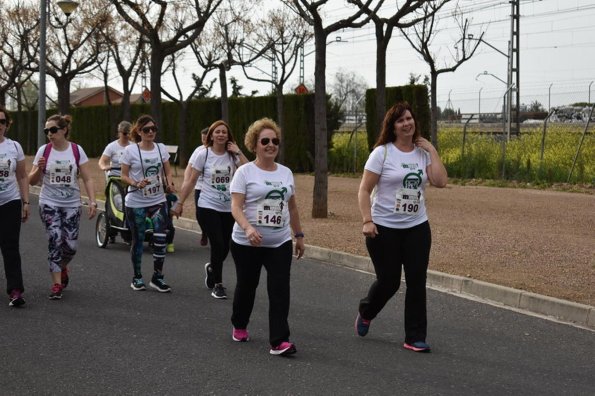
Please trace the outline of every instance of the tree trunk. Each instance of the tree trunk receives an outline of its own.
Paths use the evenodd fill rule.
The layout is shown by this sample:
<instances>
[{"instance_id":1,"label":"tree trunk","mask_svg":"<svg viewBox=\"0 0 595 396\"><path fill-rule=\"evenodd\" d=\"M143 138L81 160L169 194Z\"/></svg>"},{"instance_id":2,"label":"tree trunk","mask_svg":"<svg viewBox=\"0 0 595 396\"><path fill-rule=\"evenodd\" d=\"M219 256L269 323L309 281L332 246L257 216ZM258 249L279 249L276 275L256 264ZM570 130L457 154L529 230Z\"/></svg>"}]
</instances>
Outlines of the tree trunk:
<instances>
[{"instance_id":1,"label":"tree trunk","mask_svg":"<svg viewBox=\"0 0 595 396\"><path fill-rule=\"evenodd\" d=\"M432 71L431 72L431 132L430 130L431 142L438 151L437 131L438 127L438 123L437 123L439 115L438 113L437 98L436 94L437 92L437 82L438 74Z\"/></svg>"},{"instance_id":2,"label":"tree trunk","mask_svg":"<svg viewBox=\"0 0 595 396\"><path fill-rule=\"evenodd\" d=\"M328 163L327 158L328 154L327 131L326 86L325 74L326 64L326 35L322 29L315 27L315 113L314 121L315 129L315 173L313 195L312 218L328 218L328 208L327 204L328 196Z\"/></svg>"},{"instance_id":3,"label":"tree trunk","mask_svg":"<svg viewBox=\"0 0 595 396\"><path fill-rule=\"evenodd\" d=\"M6 94L7 90L5 89L1 89L0 92L0 105L6 107Z\"/></svg>"},{"instance_id":4,"label":"tree trunk","mask_svg":"<svg viewBox=\"0 0 595 396\"><path fill-rule=\"evenodd\" d=\"M229 107L227 87L226 74L226 68L224 64L219 64L219 75L221 91L221 119L227 123L229 119Z\"/></svg>"},{"instance_id":5,"label":"tree trunk","mask_svg":"<svg viewBox=\"0 0 595 396\"><path fill-rule=\"evenodd\" d=\"M182 100L179 105L179 144L178 163L183 166L185 166L187 161L187 157L186 153L188 152L187 147L188 112L188 101L184 101Z\"/></svg>"},{"instance_id":6,"label":"tree trunk","mask_svg":"<svg viewBox=\"0 0 595 396\"><path fill-rule=\"evenodd\" d=\"M276 96L277 118L277 122L280 127L282 132L285 130L284 125L285 127L284 116L284 105L283 86L277 86L276 89ZM286 142L283 138L279 147L278 162L282 164L285 162L285 148Z\"/></svg>"},{"instance_id":7,"label":"tree trunk","mask_svg":"<svg viewBox=\"0 0 595 396\"><path fill-rule=\"evenodd\" d=\"M127 78L122 78L123 88L123 94L121 102L121 121L127 121L131 122L131 115L130 92L130 87Z\"/></svg>"},{"instance_id":8,"label":"tree trunk","mask_svg":"<svg viewBox=\"0 0 595 396\"><path fill-rule=\"evenodd\" d=\"M71 82L70 78L66 76L63 76L58 79L56 79L56 83L58 91L58 109L60 114L64 115L69 114L70 106L70 86Z\"/></svg>"},{"instance_id":9,"label":"tree trunk","mask_svg":"<svg viewBox=\"0 0 595 396\"><path fill-rule=\"evenodd\" d=\"M376 40L377 46L376 51L377 55L376 66L376 103L375 120L374 141L376 141L382 128L382 124L386 110L386 51L387 46L384 41L383 26L382 24L376 24L375 28L376 32Z\"/></svg>"},{"instance_id":10,"label":"tree trunk","mask_svg":"<svg viewBox=\"0 0 595 396\"><path fill-rule=\"evenodd\" d=\"M161 126L161 73L164 59L159 49L153 44L151 55L150 74L151 106L151 114L158 126Z\"/></svg>"}]
</instances>

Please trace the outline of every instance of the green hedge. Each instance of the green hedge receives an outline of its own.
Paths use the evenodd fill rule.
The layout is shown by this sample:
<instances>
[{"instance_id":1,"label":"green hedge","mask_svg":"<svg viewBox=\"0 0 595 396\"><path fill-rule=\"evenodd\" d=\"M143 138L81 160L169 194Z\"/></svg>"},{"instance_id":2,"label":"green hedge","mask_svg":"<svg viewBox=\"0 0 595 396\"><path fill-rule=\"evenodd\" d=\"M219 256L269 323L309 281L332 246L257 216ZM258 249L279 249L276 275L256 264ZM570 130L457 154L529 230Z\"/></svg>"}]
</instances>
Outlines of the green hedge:
<instances>
[{"instance_id":1,"label":"green hedge","mask_svg":"<svg viewBox=\"0 0 595 396\"><path fill-rule=\"evenodd\" d=\"M386 111L397 102L405 100L411 105L418 119L423 137L429 137L430 132L431 112L429 102L428 87L425 85L404 85L406 86L386 87ZM366 117L367 115L366 125L368 140L368 145L371 150L376 141L380 131L375 131L376 119L376 89L368 89L366 92Z\"/></svg>"}]
</instances>

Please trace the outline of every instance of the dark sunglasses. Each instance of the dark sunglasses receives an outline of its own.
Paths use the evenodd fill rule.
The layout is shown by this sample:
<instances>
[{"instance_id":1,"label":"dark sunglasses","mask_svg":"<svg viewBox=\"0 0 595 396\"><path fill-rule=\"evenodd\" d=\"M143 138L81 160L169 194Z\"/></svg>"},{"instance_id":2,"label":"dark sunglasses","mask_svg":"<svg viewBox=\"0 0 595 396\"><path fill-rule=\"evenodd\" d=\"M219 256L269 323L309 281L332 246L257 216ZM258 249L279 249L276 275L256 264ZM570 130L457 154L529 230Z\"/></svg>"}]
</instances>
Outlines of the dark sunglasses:
<instances>
[{"instance_id":1,"label":"dark sunglasses","mask_svg":"<svg viewBox=\"0 0 595 396\"><path fill-rule=\"evenodd\" d=\"M142 132L145 133L155 132L156 133L158 129L157 126L146 126L141 129Z\"/></svg>"},{"instance_id":2,"label":"dark sunglasses","mask_svg":"<svg viewBox=\"0 0 595 396\"><path fill-rule=\"evenodd\" d=\"M44 134L48 135L47 134L49 133L54 134L58 132L58 131L62 129L63 128L61 128L54 126L53 127L47 128L44 129Z\"/></svg>"},{"instance_id":3,"label":"dark sunglasses","mask_svg":"<svg viewBox=\"0 0 595 396\"><path fill-rule=\"evenodd\" d=\"M7 125L7 119L0 119L0 125Z\"/></svg>"},{"instance_id":4,"label":"dark sunglasses","mask_svg":"<svg viewBox=\"0 0 595 396\"><path fill-rule=\"evenodd\" d=\"M271 142L273 143L273 145L278 146L280 143L280 139L278 138L273 138L271 139L267 137L260 139L260 143L264 146L268 145L270 141Z\"/></svg>"}]
</instances>

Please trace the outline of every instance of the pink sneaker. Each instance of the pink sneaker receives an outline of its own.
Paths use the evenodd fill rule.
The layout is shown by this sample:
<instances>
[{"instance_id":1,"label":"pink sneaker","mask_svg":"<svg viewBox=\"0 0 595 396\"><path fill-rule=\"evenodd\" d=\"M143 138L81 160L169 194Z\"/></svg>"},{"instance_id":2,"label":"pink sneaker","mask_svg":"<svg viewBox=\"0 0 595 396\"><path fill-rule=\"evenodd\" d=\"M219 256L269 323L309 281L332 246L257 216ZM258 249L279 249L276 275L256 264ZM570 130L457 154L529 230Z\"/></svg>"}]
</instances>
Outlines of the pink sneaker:
<instances>
[{"instance_id":1,"label":"pink sneaker","mask_svg":"<svg viewBox=\"0 0 595 396\"><path fill-rule=\"evenodd\" d=\"M232 337L233 340L237 342L245 342L249 340L249 335L247 330L245 329L239 329L233 328Z\"/></svg>"},{"instance_id":2,"label":"pink sneaker","mask_svg":"<svg viewBox=\"0 0 595 396\"><path fill-rule=\"evenodd\" d=\"M62 292L63 288L61 284L55 283L57 284L53 284L49 298L51 300L58 300L62 298Z\"/></svg>"},{"instance_id":3,"label":"pink sneaker","mask_svg":"<svg viewBox=\"0 0 595 396\"><path fill-rule=\"evenodd\" d=\"M297 351L295 346L292 342L285 341L274 347L271 347L270 352L271 355L277 355L284 356L292 354L295 354Z\"/></svg>"}]
</instances>

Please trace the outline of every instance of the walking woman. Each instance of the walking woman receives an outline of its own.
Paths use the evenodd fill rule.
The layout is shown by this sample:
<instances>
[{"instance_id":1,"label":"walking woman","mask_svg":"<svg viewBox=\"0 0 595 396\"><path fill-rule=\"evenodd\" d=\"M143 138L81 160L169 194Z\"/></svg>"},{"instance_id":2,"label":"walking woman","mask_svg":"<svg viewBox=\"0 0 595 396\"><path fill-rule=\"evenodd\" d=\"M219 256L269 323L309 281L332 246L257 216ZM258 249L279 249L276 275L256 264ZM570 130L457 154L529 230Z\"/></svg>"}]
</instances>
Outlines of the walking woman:
<instances>
[{"instance_id":1,"label":"walking woman","mask_svg":"<svg viewBox=\"0 0 595 396\"><path fill-rule=\"evenodd\" d=\"M158 130L157 125L152 117L148 115L141 115L134 124L131 132L133 140L137 143L127 146L121 161L121 179L129 185L125 201L126 207L126 218L132 235L131 254L131 259L133 267L133 277L130 288L138 292L146 289L142 276L141 265L147 218L151 219L153 226L153 251L154 271L149 285L156 290L163 293L170 292L172 288L164 281L163 267L166 251L166 230L170 221L165 193L175 193L172 178L168 152L164 145L155 141Z\"/></svg>"},{"instance_id":2,"label":"walking woman","mask_svg":"<svg viewBox=\"0 0 595 396\"><path fill-rule=\"evenodd\" d=\"M48 239L48 261L52 279L52 285L49 299L58 300L62 298L62 291L69 285L69 278L68 265L76 253L79 233L81 212L81 200L78 174L82 177L86 192L89 199L88 216L91 220L96 214L97 203L95 202L94 185L89 167L87 155L81 146L68 140L72 120L70 116L57 114L47 118L44 131L50 142L39 148L34 159L32 168L29 174L29 184L35 185L42 181L42 186L39 198L39 210L42 222L45 226Z\"/></svg>"},{"instance_id":3,"label":"walking woman","mask_svg":"<svg viewBox=\"0 0 595 396\"><path fill-rule=\"evenodd\" d=\"M16 307L24 305L25 301L23 297L24 287L22 275L20 250L19 245L21 222L25 222L29 215L29 192L24 153L20 144L6 137L11 124L11 119L10 115L4 106L0 105L0 214L3 224L0 228L0 249L2 254L7 285L6 291L9 296L9 306Z\"/></svg>"},{"instance_id":4,"label":"walking woman","mask_svg":"<svg viewBox=\"0 0 595 396\"><path fill-rule=\"evenodd\" d=\"M247 329L253 307L262 267L267 270L267 289L269 301L269 329L270 355L288 355L296 352L296 346L289 341L290 332L288 322L290 299L290 273L292 258L292 229L296 238L295 253L298 260L304 254L304 242L295 195L295 185L293 175L290 169L275 162L279 149L281 131L275 122L265 117L253 123L249 128L245 137L245 146L257 155L255 161L239 168L231 183L232 201L232 212L236 222L233 229L231 249L235 264L237 277L231 321L233 326L232 339L239 342L248 341L249 337Z\"/></svg>"},{"instance_id":5,"label":"walking woman","mask_svg":"<svg viewBox=\"0 0 595 396\"><path fill-rule=\"evenodd\" d=\"M208 127L201 130L201 142L202 144L197 147L192 154L189 160L184 174L184 178L189 178L192 171L192 165L195 161L199 153L207 148L207 136L209 128ZM197 222L200 226L198 211L198 202L202 188L203 180L203 176L200 174L195 185L194 197L195 211L195 215ZM200 242L201 246L206 246L208 242L206 233L202 231L201 239Z\"/></svg>"},{"instance_id":6,"label":"walking woman","mask_svg":"<svg viewBox=\"0 0 595 396\"><path fill-rule=\"evenodd\" d=\"M125 150L127 146L131 144L129 138L131 127L131 123L127 121L121 121L118 126L118 139L113 141L106 146L98 162L99 168L106 173L106 177L115 176L120 176L121 172L121 167L120 162Z\"/></svg>"},{"instance_id":7,"label":"walking woman","mask_svg":"<svg viewBox=\"0 0 595 396\"><path fill-rule=\"evenodd\" d=\"M203 176L203 186L197 201L197 213L201 228L208 238L210 245L210 262L205 265L205 286L211 290L212 297L219 299L227 299L222 277L223 262L228 255L232 229L234 221L231 212L231 202L230 183L233 176L239 166L247 162L247 158L242 153L236 143L229 127L224 121L218 120L211 125L207 133L207 149L198 151L190 172L186 172L178 206L175 213L180 216L184 201L195 187L199 176Z\"/></svg>"},{"instance_id":8,"label":"walking woman","mask_svg":"<svg viewBox=\"0 0 595 396\"><path fill-rule=\"evenodd\" d=\"M430 346L426 343L427 327L426 300L426 279L431 243L431 233L425 206L425 187L427 180L435 187L445 187L447 183L447 172L436 150L431 143L422 137L414 112L408 102L400 102L389 109L384 118L381 133L366 163L358 194L358 198L367 248L376 272L376 280L371 286L367 296L360 301L358 314L355 325L357 334L362 337L366 335L373 320L399 288L401 277L401 267L404 268L406 285L405 304L405 335L404 348L417 352L430 352ZM372 200L370 195L376 186L376 192Z\"/></svg>"}]
</instances>

